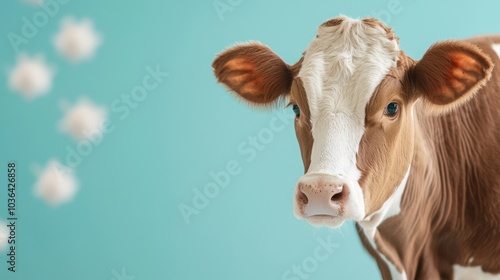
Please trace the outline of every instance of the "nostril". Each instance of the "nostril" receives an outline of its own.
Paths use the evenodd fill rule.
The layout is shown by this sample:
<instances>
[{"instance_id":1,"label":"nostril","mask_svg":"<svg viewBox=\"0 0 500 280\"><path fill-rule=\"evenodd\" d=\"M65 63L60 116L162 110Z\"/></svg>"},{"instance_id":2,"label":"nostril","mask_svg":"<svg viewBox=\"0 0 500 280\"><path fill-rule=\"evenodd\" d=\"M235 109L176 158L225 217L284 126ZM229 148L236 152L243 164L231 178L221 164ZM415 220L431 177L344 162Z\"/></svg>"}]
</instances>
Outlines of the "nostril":
<instances>
[{"instance_id":1,"label":"nostril","mask_svg":"<svg viewBox=\"0 0 500 280\"><path fill-rule=\"evenodd\" d=\"M343 192L339 192L341 193L334 194L331 198L331 201L338 201L342 200L343 196Z\"/></svg>"},{"instance_id":2,"label":"nostril","mask_svg":"<svg viewBox=\"0 0 500 280\"><path fill-rule=\"evenodd\" d=\"M301 191L299 191L297 195L297 201L302 205L306 205L308 203L308 199L305 193Z\"/></svg>"},{"instance_id":3,"label":"nostril","mask_svg":"<svg viewBox=\"0 0 500 280\"><path fill-rule=\"evenodd\" d=\"M336 193L331 197L331 201L333 202L342 200L344 195L343 188L343 186L338 186L335 191Z\"/></svg>"}]
</instances>

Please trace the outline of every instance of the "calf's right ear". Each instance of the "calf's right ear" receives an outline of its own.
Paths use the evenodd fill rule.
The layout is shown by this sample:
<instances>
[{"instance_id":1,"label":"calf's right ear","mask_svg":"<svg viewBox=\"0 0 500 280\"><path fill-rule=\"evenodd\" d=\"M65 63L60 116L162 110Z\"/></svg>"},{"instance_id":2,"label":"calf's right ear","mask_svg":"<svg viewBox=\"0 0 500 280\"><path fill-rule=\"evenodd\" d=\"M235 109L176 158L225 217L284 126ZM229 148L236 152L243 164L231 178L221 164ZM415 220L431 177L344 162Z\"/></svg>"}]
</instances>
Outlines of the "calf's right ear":
<instances>
[{"instance_id":1,"label":"calf's right ear","mask_svg":"<svg viewBox=\"0 0 500 280\"><path fill-rule=\"evenodd\" d=\"M258 43L249 43L235 46L226 50L217 56L212 65L217 81L223 84L231 91L235 92L240 97L254 105L271 105L281 98L289 94L293 78L293 72L290 66L288 65L268 47Z\"/></svg>"}]
</instances>

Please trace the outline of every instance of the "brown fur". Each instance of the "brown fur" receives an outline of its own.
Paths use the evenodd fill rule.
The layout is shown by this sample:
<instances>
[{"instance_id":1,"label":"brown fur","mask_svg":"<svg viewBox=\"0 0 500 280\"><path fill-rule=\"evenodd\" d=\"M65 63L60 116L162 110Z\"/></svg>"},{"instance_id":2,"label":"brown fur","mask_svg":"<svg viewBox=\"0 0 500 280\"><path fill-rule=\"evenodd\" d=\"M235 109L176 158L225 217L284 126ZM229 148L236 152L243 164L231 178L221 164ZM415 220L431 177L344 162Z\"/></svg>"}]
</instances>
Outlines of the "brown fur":
<instances>
[{"instance_id":1,"label":"brown fur","mask_svg":"<svg viewBox=\"0 0 500 280\"><path fill-rule=\"evenodd\" d=\"M323 23L321 26L327 27L340 25L342 23L343 19L341 18L334 18L332 19L331 19Z\"/></svg>"},{"instance_id":2,"label":"brown fur","mask_svg":"<svg viewBox=\"0 0 500 280\"><path fill-rule=\"evenodd\" d=\"M491 43L500 41L500 37L484 37L470 40L483 50L471 54L479 62L486 63L482 69L486 69L481 76L475 73L476 83L471 85L461 96L447 101L452 103L442 105L440 110L448 111L450 106L456 109L443 116L428 113L431 95L442 93L438 91L422 91L427 86L415 87L416 76L408 77L414 73L412 65L405 71L407 75L399 81L404 85L400 95L410 99L423 95L423 99L417 101L415 105L415 128L412 141L403 144L413 146L412 169L403 198L401 214L387 220L378 227L377 251L383 253L394 247L398 254L394 264L401 262L409 279L453 279L453 265L470 266L482 266L484 271L495 274L500 273L500 208L498 204L500 200L500 147L497 142L500 137L500 69L493 67L483 52L488 53L493 59L493 64L500 64L498 57L490 47ZM468 50L479 50L469 43L461 42L454 46L447 45L452 51L464 46ZM480 87L490 76L493 69L492 79L486 88L479 90L474 99L474 88ZM380 257L375 255L381 268L385 266ZM389 77L381 84L379 91L387 82L393 77ZM375 95L367 109L371 106L378 99ZM385 268L381 270L385 279L391 278L383 272ZM469 263L471 256L475 261ZM365 246L371 246L365 242Z\"/></svg>"},{"instance_id":3,"label":"brown fur","mask_svg":"<svg viewBox=\"0 0 500 280\"><path fill-rule=\"evenodd\" d=\"M487 82L490 78L493 65L489 57L485 56L481 50L474 45L458 41L449 41L435 44L425 53L421 63L417 64L410 72L414 82L412 85L425 95L426 99L433 104L439 105L453 104L453 106L458 106L474 96L468 92L475 92ZM441 80L446 80L446 85L441 84ZM440 106L438 110L442 111L444 108Z\"/></svg>"},{"instance_id":4,"label":"brown fur","mask_svg":"<svg viewBox=\"0 0 500 280\"><path fill-rule=\"evenodd\" d=\"M290 104L297 104L301 111L300 117L295 119L295 127L296 135L300 145L301 154L304 166L304 173L306 173L309 167L311 160L311 156L313 141L311 130L310 116L310 112L306 94L305 90L302 84L302 80L300 78L296 78L292 85L290 99Z\"/></svg>"},{"instance_id":5,"label":"brown fur","mask_svg":"<svg viewBox=\"0 0 500 280\"><path fill-rule=\"evenodd\" d=\"M362 244L369 253L375 260L380 270L381 275L383 279L391 279L391 275L388 267L384 261L380 256L379 252L374 248L372 247L364 233L362 228L357 224L356 223L356 228Z\"/></svg>"},{"instance_id":6,"label":"brown fur","mask_svg":"<svg viewBox=\"0 0 500 280\"><path fill-rule=\"evenodd\" d=\"M404 270L409 279L453 279L453 265L470 266L481 266L485 272L500 274L500 144L500 59L490 47L492 43L500 43L500 36L483 36L464 41L449 41L433 45L418 63L401 52L396 66L379 85L366 108L365 133L361 141L357 159L358 168L363 172L359 183L363 188L367 216L379 209L396 189L387 187L398 185L411 161L411 170L401 204L401 213L386 220L375 231L374 249L367 240L363 228L357 226L362 243L376 260L384 279L390 279L390 271L380 255L385 256L399 271ZM313 142L307 98L301 79L296 78L302 61L292 66L287 65L268 48L256 43L229 49L214 61L214 71L219 81L248 101L258 104L269 104L280 98L288 98L301 109L301 115L295 122L296 132L300 145L305 173L308 170ZM398 40L391 30L375 19L366 19L362 22L374 28L382 27L390 38ZM390 102L397 102L400 106L398 116L384 116L384 107ZM332 19L322 26L340 25L343 19ZM411 121L411 105L414 111L414 119Z\"/></svg>"},{"instance_id":7,"label":"brown fur","mask_svg":"<svg viewBox=\"0 0 500 280\"><path fill-rule=\"evenodd\" d=\"M408 149L408 145L413 145L413 128L410 113L410 106L405 106L413 101L403 90L402 80L405 70L402 66L393 70L379 85L366 108L365 133L361 140L357 157L357 165L362 174L360 181L365 199L365 208L368 215L381 208L382 204L392 195L404 175L414 152ZM387 104L395 100L400 106L397 118L384 116L384 110ZM393 186L394 188L382 187L380 186Z\"/></svg>"},{"instance_id":8,"label":"brown fur","mask_svg":"<svg viewBox=\"0 0 500 280\"><path fill-rule=\"evenodd\" d=\"M213 63L214 73L219 82L227 86L229 90L236 92L238 96L240 96L254 104L261 105L270 104L289 92L291 86L293 74L293 69L282 61L281 58L264 45L256 43L250 43L236 46L227 50L218 56Z\"/></svg>"},{"instance_id":9,"label":"brown fur","mask_svg":"<svg viewBox=\"0 0 500 280\"><path fill-rule=\"evenodd\" d=\"M377 28L378 27L383 29L387 34L387 38L390 40L396 40L399 44L399 39L394 33L392 28L386 26L385 24L374 18L366 18L361 21L373 28Z\"/></svg>"}]
</instances>

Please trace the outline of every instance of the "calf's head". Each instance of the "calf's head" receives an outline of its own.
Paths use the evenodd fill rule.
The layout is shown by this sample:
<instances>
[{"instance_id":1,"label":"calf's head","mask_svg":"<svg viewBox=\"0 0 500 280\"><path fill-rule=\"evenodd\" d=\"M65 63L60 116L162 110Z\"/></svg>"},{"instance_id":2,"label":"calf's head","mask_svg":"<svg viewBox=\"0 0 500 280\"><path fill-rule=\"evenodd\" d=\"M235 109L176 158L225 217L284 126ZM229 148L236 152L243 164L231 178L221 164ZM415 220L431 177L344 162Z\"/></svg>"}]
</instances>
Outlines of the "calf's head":
<instances>
[{"instance_id":1,"label":"calf's head","mask_svg":"<svg viewBox=\"0 0 500 280\"><path fill-rule=\"evenodd\" d=\"M288 65L268 47L258 43L241 44L228 49L216 57L212 65L218 81L242 98L254 105L268 106L285 99L296 115L295 128L304 166L305 172L296 185L294 195L294 213L296 217L305 219L313 225L338 227L346 220L360 221L372 218L406 181L410 170L414 147L414 137L416 117L413 111L413 104L421 98L430 114L443 113L467 101L490 78L492 63L476 46L463 42L448 41L434 44L418 62L406 56L399 48L398 39L391 30L375 19L356 20L344 17L328 20L320 26L316 37L296 64Z\"/></svg>"}]
</instances>

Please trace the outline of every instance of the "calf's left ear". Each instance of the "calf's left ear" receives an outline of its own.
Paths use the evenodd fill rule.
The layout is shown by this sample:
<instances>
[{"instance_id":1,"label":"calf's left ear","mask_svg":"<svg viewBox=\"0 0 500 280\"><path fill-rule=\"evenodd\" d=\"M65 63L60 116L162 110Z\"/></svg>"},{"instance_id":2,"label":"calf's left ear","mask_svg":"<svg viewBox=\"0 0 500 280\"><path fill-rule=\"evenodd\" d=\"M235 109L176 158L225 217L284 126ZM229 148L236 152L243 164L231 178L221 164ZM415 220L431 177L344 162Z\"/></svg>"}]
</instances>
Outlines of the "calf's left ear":
<instances>
[{"instance_id":1,"label":"calf's left ear","mask_svg":"<svg viewBox=\"0 0 500 280\"><path fill-rule=\"evenodd\" d=\"M413 68L408 71L408 75L412 85L417 91L428 103L434 113L441 113L446 112L464 103L474 96L479 89L487 83L491 76L493 65L490 58L477 47L470 43L462 41L444 41L436 44L430 47L421 60L416 63Z\"/></svg>"}]
</instances>

